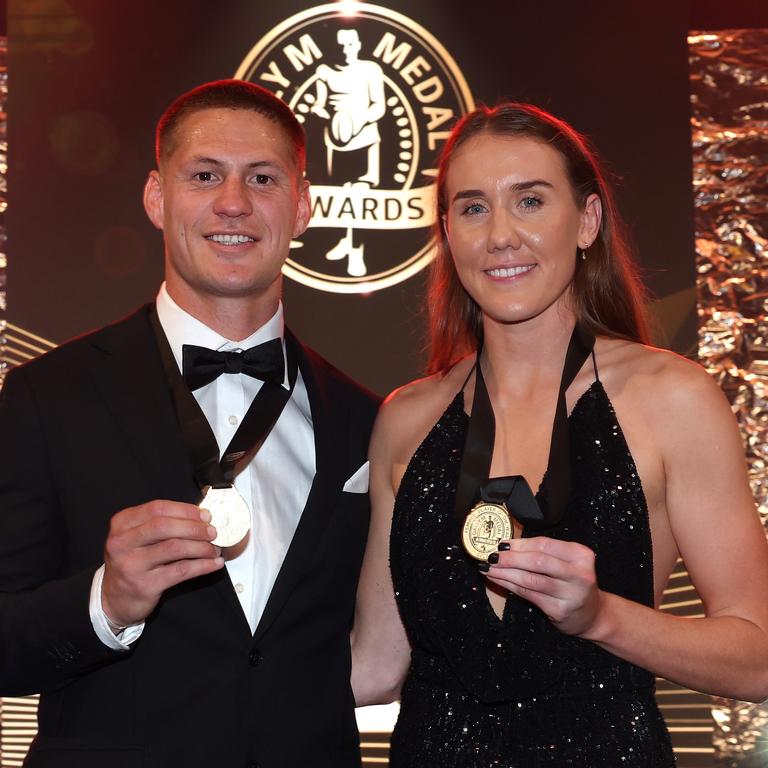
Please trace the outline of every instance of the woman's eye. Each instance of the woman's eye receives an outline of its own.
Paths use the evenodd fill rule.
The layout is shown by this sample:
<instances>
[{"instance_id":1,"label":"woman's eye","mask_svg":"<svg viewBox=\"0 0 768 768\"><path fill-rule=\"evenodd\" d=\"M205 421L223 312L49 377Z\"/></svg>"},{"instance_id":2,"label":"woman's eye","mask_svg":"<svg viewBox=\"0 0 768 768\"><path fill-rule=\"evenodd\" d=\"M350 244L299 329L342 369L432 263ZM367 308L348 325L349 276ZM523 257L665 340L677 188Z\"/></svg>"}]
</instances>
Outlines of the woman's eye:
<instances>
[{"instance_id":1,"label":"woman's eye","mask_svg":"<svg viewBox=\"0 0 768 768\"><path fill-rule=\"evenodd\" d=\"M534 209L540 207L541 201L538 197L529 195L522 199L521 204L524 209Z\"/></svg>"},{"instance_id":2,"label":"woman's eye","mask_svg":"<svg viewBox=\"0 0 768 768\"><path fill-rule=\"evenodd\" d=\"M483 213L485 209L484 206L479 203L475 203L466 207L462 213L470 215L475 215L481 213Z\"/></svg>"}]
</instances>

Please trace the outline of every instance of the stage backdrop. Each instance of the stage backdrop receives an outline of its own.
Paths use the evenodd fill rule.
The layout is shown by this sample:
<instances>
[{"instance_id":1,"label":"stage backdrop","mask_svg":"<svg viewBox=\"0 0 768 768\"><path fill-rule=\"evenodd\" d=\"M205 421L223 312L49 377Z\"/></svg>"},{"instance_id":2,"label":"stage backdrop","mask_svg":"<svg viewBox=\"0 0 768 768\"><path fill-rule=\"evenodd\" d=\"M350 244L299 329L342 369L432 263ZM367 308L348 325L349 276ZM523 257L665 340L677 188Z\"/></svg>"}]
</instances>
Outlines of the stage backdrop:
<instances>
[{"instance_id":1,"label":"stage backdrop","mask_svg":"<svg viewBox=\"0 0 768 768\"><path fill-rule=\"evenodd\" d=\"M141 188L153 161L153 125L172 97L204 81L239 75L279 92L302 116L310 140L308 177L316 186L314 223L293 253L284 295L290 324L299 336L343 369L382 394L422 372L423 266L428 259L431 169L450 125L474 102L494 103L503 98L530 100L566 118L593 139L618 177L620 203L629 221L653 293L664 303L665 340L680 351L690 352L695 344L694 278L685 3L559 3L556 12L543 14L535 4L491 0L468 14L466 4L431 0L385 3L386 8L359 10L356 16L339 15L348 3L314 7L293 0L272 4L233 0L213 6L207 0L112 2L98 0L10 2L10 139L13 153L9 171L9 237L19 255L8 263L12 323L56 343L119 316L153 297L162 275L161 237L147 221L140 202ZM375 124L378 157L369 162L367 146L348 152L317 99L345 86L327 75L334 64L345 64L348 78L373 77L370 107L384 106ZM346 28L359 44L355 62L348 64L338 30ZM372 184L360 184L367 174L379 174Z\"/></svg>"},{"instance_id":2,"label":"stage backdrop","mask_svg":"<svg viewBox=\"0 0 768 768\"><path fill-rule=\"evenodd\" d=\"M340 367L381 394L423 372L423 281L431 253L429 227L435 159L454 120L478 102L493 104L504 98L532 101L570 121L596 143L617 179L619 204L627 218L654 301L658 341L684 354L696 354L696 299L692 209L687 30L691 27L688 2L558 2L545 13L539 5L491 0L475 8L442 0L386 1L381 5L344 2L313 6L289 0L276 5L230 0L226 3L76 0L9 0L10 118L8 314L12 332L4 356L10 365L126 313L155 294L162 272L161 236L146 221L140 201L142 184L153 163L153 125L175 95L207 80L238 76L271 88L290 103L304 123L309 139L308 175L315 189L312 226L292 250L286 269L285 296L288 322L300 337ZM663 683L659 694L675 739L681 765L712 765L710 701ZM686 614L701 611L681 565L672 581L673 610ZM366 763L386 762L386 736L365 735ZM24 702L5 702L5 710L24 730L27 709ZM354 94L346 117L335 116L331 107L340 93ZM3 759L16 749L6 727ZM352 139L361 121L369 124L361 138Z\"/></svg>"}]
</instances>

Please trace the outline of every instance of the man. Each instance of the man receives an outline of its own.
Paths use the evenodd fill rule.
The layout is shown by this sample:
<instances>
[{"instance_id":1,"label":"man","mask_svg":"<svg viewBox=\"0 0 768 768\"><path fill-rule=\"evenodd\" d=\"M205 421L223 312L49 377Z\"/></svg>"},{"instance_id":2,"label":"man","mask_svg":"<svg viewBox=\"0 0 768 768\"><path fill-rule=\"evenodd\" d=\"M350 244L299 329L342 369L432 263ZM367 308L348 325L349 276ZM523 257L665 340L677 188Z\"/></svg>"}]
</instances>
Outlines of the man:
<instances>
[{"instance_id":1,"label":"man","mask_svg":"<svg viewBox=\"0 0 768 768\"><path fill-rule=\"evenodd\" d=\"M35 767L208 766L357 766L360 760L350 684L349 628L368 519L366 450L376 401L283 330L280 272L292 240L306 229L310 215L302 130L287 106L262 88L233 80L207 84L180 97L161 118L157 133L157 169L149 175L144 194L146 212L165 237L165 280L156 301L128 318L68 344L10 373L0 397L0 695L41 692L38 735L25 765ZM218 544L232 526L211 527L211 513L200 505L203 484L213 485L247 510L245 539Z\"/></svg>"}]
</instances>

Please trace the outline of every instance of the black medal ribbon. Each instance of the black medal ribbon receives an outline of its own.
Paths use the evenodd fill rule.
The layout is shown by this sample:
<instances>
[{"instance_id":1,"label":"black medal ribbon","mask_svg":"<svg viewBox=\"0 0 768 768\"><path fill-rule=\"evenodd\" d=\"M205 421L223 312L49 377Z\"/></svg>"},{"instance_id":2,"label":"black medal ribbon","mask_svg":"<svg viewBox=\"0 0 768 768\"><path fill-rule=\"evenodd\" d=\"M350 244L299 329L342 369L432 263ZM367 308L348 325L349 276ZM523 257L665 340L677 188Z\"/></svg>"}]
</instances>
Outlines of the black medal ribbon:
<instances>
[{"instance_id":1,"label":"black medal ribbon","mask_svg":"<svg viewBox=\"0 0 768 768\"><path fill-rule=\"evenodd\" d=\"M522 524L529 525L543 522L543 514L526 480L520 475L491 478L480 484L479 496L482 501L493 504L504 505L516 520Z\"/></svg>"},{"instance_id":2,"label":"black medal ribbon","mask_svg":"<svg viewBox=\"0 0 768 768\"><path fill-rule=\"evenodd\" d=\"M510 513L521 525L541 529L555 525L562 519L570 497L571 484L569 428L565 393L593 349L595 341L594 335L576 325L572 333L567 350L558 395L547 469L545 474L546 482L547 502L542 510L525 477L514 475L489 478L495 438L495 418L480 364L482 345L478 346L475 389L468 431L457 488L455 513L458 520L463 521L471 507L480 499L486 502L505 505Z\"/></svg>"},{"instance_id":3,"label":"black medal ribbon","mask_svg":"<svg viewBox=\"0 0 768 768\"><path fill-rule=\"evenodd\" d=\"M158 318L156 308L152 306L150 320L154 332L182 436L192 464L195 481L201 489L206 486L219 487L231 487L239 465L256 454L273 427L292 394L298 374L297 360L290 343L286 343L289 390L273 377L265 381L249 407L222 457L214 434L206 417L181 374L166 336Z\"/></svg>"}]
</instances>

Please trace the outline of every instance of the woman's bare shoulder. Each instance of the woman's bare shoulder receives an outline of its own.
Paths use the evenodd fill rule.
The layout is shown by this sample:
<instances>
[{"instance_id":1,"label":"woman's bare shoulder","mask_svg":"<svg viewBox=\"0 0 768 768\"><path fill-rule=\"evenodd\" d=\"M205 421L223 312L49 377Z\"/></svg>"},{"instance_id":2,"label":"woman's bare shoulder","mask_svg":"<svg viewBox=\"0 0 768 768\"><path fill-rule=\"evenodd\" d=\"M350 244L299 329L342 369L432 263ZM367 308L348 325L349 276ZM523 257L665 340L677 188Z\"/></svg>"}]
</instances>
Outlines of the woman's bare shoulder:
<instances>
[{"instance_id":1,"label":"woman's bare shoulder","mask_svg":"<svg viewBox=\"0 0 768 768\"><path fill-rule=\"evenodd\" d=\"M404 453L410 454L456 396L470 372L474 363L474 356L470 356L460 361L447 371L413 381L393 391L385 400L379 412L374 432L374 444L382 444L390 455L401 458Z\"/></svg>"},{"instance_id":2,"label":"woman's bare shoulder","mask_svg":"<svg viewBox=\"0 0 768 768\"><path fill-rule=\"evenodd\" d=\"M726 402L721 390L706 369L698 363L671 351L637 343L613 339L600 339L596 346L599 374L610 394L624 399L641 410L660 414L666 411L672 411L680 417L688 413L701 412L701 408L715 407L720 411Z\"/></svg>"}]
</instances>

